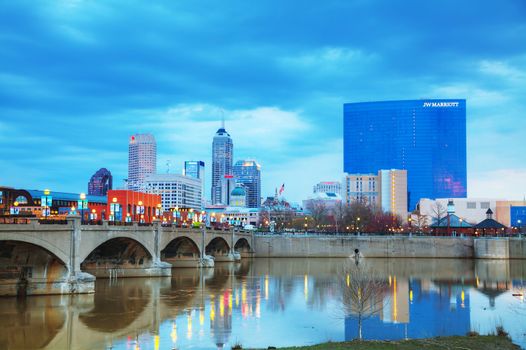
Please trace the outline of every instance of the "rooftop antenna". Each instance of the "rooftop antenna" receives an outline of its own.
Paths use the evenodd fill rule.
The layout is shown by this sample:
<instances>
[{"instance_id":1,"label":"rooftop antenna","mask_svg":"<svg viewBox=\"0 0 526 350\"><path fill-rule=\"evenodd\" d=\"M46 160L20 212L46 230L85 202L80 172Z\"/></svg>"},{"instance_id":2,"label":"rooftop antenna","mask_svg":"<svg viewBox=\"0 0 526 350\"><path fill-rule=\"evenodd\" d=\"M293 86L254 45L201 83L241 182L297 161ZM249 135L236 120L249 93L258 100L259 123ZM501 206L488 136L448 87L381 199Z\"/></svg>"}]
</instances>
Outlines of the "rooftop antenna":
<instances>
[{"instance_id":1,"label":"rooftop antenna","mask_svg":"<svg viewBox=\"0 0 526 350\"><path fill-rule=\"evenodd\" d=\"M167 168L166 173L169 174L171 162L171 160L167 160L166 162L166 166Z\"/></svg>"}]
</instances>

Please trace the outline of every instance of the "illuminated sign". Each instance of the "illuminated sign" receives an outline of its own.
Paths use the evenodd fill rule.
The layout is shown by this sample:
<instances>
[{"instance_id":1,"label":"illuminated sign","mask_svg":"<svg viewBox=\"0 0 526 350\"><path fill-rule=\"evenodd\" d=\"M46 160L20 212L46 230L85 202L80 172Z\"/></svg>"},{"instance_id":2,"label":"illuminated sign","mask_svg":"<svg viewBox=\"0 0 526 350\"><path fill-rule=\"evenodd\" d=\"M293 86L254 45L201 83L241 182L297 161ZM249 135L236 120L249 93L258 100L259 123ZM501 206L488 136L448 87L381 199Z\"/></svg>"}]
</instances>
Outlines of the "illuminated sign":
<instances>
[{"instance_id":1,"label":"illuminated sign","mask_svg":"<svg viewBox=\"0 0 526 350\"><path fill-rule=\"evenodd\" d=\"M424 102L423 105L423 107L457 107L459 106L459 102Z\"/></svg>"}]
</instances>

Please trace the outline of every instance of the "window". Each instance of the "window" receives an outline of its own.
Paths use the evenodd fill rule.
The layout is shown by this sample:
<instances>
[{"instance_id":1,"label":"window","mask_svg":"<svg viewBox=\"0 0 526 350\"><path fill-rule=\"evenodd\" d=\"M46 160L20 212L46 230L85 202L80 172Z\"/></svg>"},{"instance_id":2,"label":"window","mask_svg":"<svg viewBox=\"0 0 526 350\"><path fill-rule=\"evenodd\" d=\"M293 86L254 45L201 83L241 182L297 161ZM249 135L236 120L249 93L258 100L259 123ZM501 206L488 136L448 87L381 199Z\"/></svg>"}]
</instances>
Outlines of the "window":
<instances>
[{"instance_id":1,"label":"window","mask_svg":"<svg viewBox=\"0 0 526 350\"><path fill-rule=\"evenodd\" d=\"M489 209L490 207L490 202L481 202L480 205L481 209Z\"/></svg>"},{"instance_id":2,"label":"window","mask_svg":"<svg viewBox=\"0 0 526 350\"><path fill-rule=\"evenodd\" d=\"M476 202L467 202L467 209L476 209Z\"/></svg>"}]
</instances>

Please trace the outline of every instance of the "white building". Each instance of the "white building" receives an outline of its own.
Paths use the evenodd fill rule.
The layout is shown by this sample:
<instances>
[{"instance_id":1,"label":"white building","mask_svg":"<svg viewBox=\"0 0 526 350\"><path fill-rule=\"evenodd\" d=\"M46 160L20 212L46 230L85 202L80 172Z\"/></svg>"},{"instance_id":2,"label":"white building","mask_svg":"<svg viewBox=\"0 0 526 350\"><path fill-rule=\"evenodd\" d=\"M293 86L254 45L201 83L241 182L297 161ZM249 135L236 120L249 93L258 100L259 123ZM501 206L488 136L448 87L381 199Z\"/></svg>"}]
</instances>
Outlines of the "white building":
<instances>
[{"instance_id":1,"label":"white building","mask_svg":"<svg viewBox=\"0 0 526 350\"><path fill-rule=\"evenodd\" d=\"M322 205L329 212L333 210L338 204L342 203L342 197L338 194L332 192L324 193L318 192L309 198L303 201L303 205L304 211L311 212L313 208L317 205Z\"/></svg>"},{"instance_id":2,"label":"white building","mask_svg":"<svg viewBox=\"0 0 526 350\"><path fill-rule=\"evenodd\" d=\"M433 218L437 218L439 214L444 218L447 214L447 206L449 201L452 201L454 205L455 215L467 222L471 224L476 224L486 219L486 213L489 208L495 213L497 212L497 201L502 201L498 199L480 198L440 198L435 200L423 198L419 201L417 205L421 215L425 215L427 219L427 223L431 225Z\"/></svg>"},{"instance_id":3,"label":"white building","mask_svg":"<svg viewBox=\"0 0 526 350\"><path fill-rule=\"evenodd\" d=\"M156 173L156 142L154 136L150 134L135 134L130 137L129 146L129 154L127 187L128 189L137 191L143 189L145 178Z\"/></svg>"},{"instance_id":4,"label":"white building","mask_svg":"<svg viewBox=\"0 0 526 350\"><path fill-rule=\"evenodd\" d=\"M320 182L313 187L313 192L314 194L319 193L335 193L339 195L341 195L341 183L336 181L326 181L324 182Z\"/></svg>"},{"instance_id":5,"label":"white building","mask_svg":"<svg viewBox=\"0 0 526 350\"><path fill-rule=\"evenodd\" d=\"M145 191L148 193L157 194L161 195L163 209L168 210L171 208L192 208L199 211L202 207L202 185L200 180L192 177L176 174L157 174L149 176L145 180Z\"/></svg>"}]
</instances>

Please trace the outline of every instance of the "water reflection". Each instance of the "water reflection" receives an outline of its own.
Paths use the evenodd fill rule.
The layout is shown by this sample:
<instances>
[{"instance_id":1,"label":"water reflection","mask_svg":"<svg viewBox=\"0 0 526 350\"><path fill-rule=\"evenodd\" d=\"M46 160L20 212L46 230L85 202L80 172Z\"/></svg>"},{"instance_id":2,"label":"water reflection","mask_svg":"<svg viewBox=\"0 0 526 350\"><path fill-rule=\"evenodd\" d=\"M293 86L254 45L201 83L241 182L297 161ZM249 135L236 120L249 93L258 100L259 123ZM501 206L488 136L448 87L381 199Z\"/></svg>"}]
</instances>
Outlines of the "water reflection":
<instances>
[{"instance_id":1,"label":"water reflection","mask_svg":"<svg viewBox=\"0 0 526 350\"><path fill-rule=\"evenodd\" d=\"M342 303L345 288L349 288L352 278L344 268L350 262L344 259L257 259L233 263L217 264L214 269L174 269L172 278L97 280L95 295L30 297L26 299L0 298L0 349L147 349L197 348L202 349L229 348L236 342L246 347L289 346L356 338L358 330L356 316L352 309L345 309ZM496 325L503 325L517 343L526 345L522 324L526 322L526 308L523 295L526 276L526 261L496 261L401 259L366 259L369 266L375 271L382 287L375 300L381 306L363 322L363 337L369 339L396 339L465 334L471 330L485 333L494 331Z\"/></svg>"}]
</instances>

